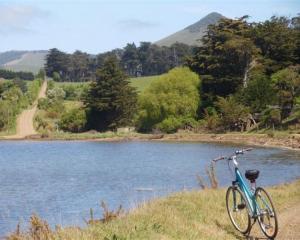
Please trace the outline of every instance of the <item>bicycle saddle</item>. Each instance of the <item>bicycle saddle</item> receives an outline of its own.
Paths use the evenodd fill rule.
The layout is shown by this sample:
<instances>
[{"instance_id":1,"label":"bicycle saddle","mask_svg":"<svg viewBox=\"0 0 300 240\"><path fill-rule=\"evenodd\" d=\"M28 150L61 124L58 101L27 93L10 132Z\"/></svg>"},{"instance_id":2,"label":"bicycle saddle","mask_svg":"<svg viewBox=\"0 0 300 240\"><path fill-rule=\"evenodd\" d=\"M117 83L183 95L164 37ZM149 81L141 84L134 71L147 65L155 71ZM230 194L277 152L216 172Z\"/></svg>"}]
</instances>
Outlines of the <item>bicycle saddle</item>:
<instances>
[{"instance_id":1,"label":"bicycle saddle","mask_svg":"<svg viewBox=\"0 0 300 240\"><path fill-rule=\"evenodd\" d=\"M258 178L259 174L259 170L246 170L245 175L245 177L249 180L251 181L249 182L253 182Z\"/></svg>"}]
</instances>

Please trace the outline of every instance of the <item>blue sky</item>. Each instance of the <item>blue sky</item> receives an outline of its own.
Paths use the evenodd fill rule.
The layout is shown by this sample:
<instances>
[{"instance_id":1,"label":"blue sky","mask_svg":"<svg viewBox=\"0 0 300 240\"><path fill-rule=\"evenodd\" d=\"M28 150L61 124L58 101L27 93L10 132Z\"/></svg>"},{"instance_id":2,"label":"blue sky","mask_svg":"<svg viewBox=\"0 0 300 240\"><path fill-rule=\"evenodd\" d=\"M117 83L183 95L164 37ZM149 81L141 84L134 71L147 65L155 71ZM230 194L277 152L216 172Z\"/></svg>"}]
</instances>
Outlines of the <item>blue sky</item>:
<instances>
[{"instance_id":1,"label":"blue sky","mask_svg":"<svg viewBox=\"0 0 300 240\"><path fill-rule=\"evenodd\" d=\"M99 53L119 47L123 47L129 42L149 41L154 42L195 22L211 12L218 12L227 17L239 17L247 14L251 16L251 21L263 21L274 15L296 16L300 11L300 0L254 0L250 1L242 0L229 1L221 0L151 0L122 0L72 0L0 0L0 52L11 50L36 50L56 47L64 51L72 52L78 49L91 53Z\"/></svg>"}]
</instances>

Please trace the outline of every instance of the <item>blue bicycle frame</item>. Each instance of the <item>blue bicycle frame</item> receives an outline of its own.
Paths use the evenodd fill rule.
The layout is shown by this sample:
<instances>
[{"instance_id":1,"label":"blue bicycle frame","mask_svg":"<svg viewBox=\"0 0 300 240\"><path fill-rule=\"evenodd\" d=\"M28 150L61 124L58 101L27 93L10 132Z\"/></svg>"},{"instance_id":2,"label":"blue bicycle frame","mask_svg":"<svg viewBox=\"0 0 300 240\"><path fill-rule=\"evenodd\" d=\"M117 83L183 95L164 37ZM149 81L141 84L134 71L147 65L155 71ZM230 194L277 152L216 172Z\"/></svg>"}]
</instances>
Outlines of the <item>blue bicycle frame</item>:
<instances>
[{"instance_id":1,"label":"blue bicycle frame","mask_svg":"<svg viewBox=\"0 0 300 240\"><path fill-rule=\"evenodd\" d=\"M259 208L257 203L255 197L254 193L249 189L249 187L243 178L238 168L236 166L235 169L235 173L236 179L235 181L242 192L243 192L246 199L248 206L249 211L250 209L250 216L253 217L257 216L259 212Z\"/></svg>"}]
</instances>

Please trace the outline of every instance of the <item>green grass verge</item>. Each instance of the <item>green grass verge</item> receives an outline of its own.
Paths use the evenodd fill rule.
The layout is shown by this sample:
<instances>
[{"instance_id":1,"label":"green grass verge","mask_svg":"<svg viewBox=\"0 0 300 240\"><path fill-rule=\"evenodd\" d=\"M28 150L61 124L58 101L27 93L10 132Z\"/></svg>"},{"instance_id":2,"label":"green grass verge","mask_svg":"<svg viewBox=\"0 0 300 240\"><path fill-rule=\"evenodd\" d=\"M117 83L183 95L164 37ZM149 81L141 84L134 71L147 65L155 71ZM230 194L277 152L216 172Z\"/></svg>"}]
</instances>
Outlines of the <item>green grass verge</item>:
<instances>
[{"instance_id":1,"label":"green grass verge","mask_svg":"<svg viewBox=\"0 0 300 240\"><path fill-rule=\"evenodd\" d=\"M81 240L94 240L98 239L113 240L123 240L128 239L132 240L151 239L182 239L197 240L201 239L212 240L223 239L225 240L246 239L234 229L228 217L225 205L225 189L213 190L209 190L186 192L180 192L164 198L157 199L142 205L117 219L107 223L98 223L90 225L84 228L73 227L65 228L60 228L55 232L46 233L53 239L68 240L66 239ZM286 209L300 203L300 180L293 183L277 186L268 189L272 197L279 214ZM14 239L33 239L28 234Z\"/></svg>"}]
</instances>

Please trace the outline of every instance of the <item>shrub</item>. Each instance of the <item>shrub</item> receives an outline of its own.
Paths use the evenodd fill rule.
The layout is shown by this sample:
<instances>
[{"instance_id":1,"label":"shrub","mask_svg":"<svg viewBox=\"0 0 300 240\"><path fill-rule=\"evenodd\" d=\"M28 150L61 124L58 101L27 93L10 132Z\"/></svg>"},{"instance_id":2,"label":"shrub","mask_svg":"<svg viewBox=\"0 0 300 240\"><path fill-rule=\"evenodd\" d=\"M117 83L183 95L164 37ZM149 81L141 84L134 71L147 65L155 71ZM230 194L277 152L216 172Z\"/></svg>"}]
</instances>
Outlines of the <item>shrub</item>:
<instances>
[{"instance_id":1,"label":"shrub","mask_svg":"<svg viewBox=\"0 0 300 240\"><path fill-rule=\"evenodd\" d=\"M220 113L220 121L225 131L226 130L240 130L239 127L238 123L240 120L247 119L249 115L250 109L239 103L233 96L226 97L228 98L219 97L217 102L216 105L217 106Z\"/></svg>"},{"instance_id":2,"label":"shrub","mask_svg":"<svg viewBox=\"0 0 300 240\"><path fill-rule=\"evenodd\" d=\"M199 90L200 81L198 76L185 67L176 68L158 78L159 79L153 81L149 87L140 96L138 102L138 114L136 119L137 127L140 131L151 131L155 126L166 131L173 131L182 125L182 119L190 118L195 119L197 115L197 111L200 100L198 88Z\"/></svg>"},{"instance_id":3,"label":"shrub","mask_svg":"<svg viewBox=\"0 0 300 240\"><path fill-rule=\"evenodd\" d=\"M49 104L47 110L47 116L51 118L56 118L60 116L62 112L63 113L65 111L65 107L62 101L57 100L51 101L50 99Z\"/></svg>"},{"instance_id":4,"label":"shrub","mask_svg":"<svg viewBox=\"0 0 300 240\"><path fill-rule=\"evenodd\" d=\"M46 98L40 98L38 101L38 109L43 110L47 110L49 106L49 104L50 104L48 99Z\"/></svg>"},{"instance_id":5,"label":"shrub","mask_svg":"<svg viewBox=\"0 0 300 240\"><path fill-rule=\"evenodd\" d=\"M163 120L163 121L155 125L155 127L163 132L168 133L173 133L177 131L181 126L182 125L181 120L175 117L170 117Z\"/></svg>"},{"instance_id":6,"label":"shrub","mask_svg":"<svg viewBox=\"0 0 300 240\"><path fill-rule=\"evenodd\" d=\"M204 117L205 125L206 129L213 131L216 131L220 125L220 118L215 109L211 108L207 109L205 109L204 113Z\"/></svg>"},{"instance_id":7,"label":"shrub","mask_svg":"<svg viewBox=\"0 0 300 240\"><path fill-rule=\"evenodd\" d=\"M281 110L279 109L272 109L270 108L263 112L263 114L260 125L265 125L267 127L274 127L280 125L281 121Z\"/></svg>"},{"instance_id":8,"label":"shrub","mask_svg":"<svg viewBox=\"0 0 300 240\"><path fill-rule=\"evenodd\" d=\"M64 99L66 95L65 91L61 88L57 87L58 88L54 88L47 91L47 96L50 100L54 100L54 101L58 100L62 100Z\"/></svg>"},{"instance_id":9,"label":"shrub","mask_svg":"<svg viewBox=\"0 0 300 240\"><path fill-rule=\"evenodd\" d=\"M75 108L67 112L62 115L60 120L59 123L58 122L60 128L65 131L76 132L80 132L84 130L87 121L86 118L86 114L84 110Z\"/></svg>"},{"instance_id":10,"label":"shrub","mask_svg":"<svg viewBox=\"0 0 300 240\"><path fill-rule=\"evenodd\" d=\"M40 88L41 84L41 80L35 79L37 80L35 80L31 82L30 83L28 87L28 89L26 93L27 98L30 104L32 104L36 99L38 95Z\"/></svg>"},{"instance_id":11,"label":"shrub","mask_svg":"<svg viewBox=\"0 0 300 240\"><path fill-rule=\"evenodd\" d=\"M56 72L54 72L53 75L53 80L57 82L59 82L61 79L60 74Z\"/></svg>"}]
</instances>

